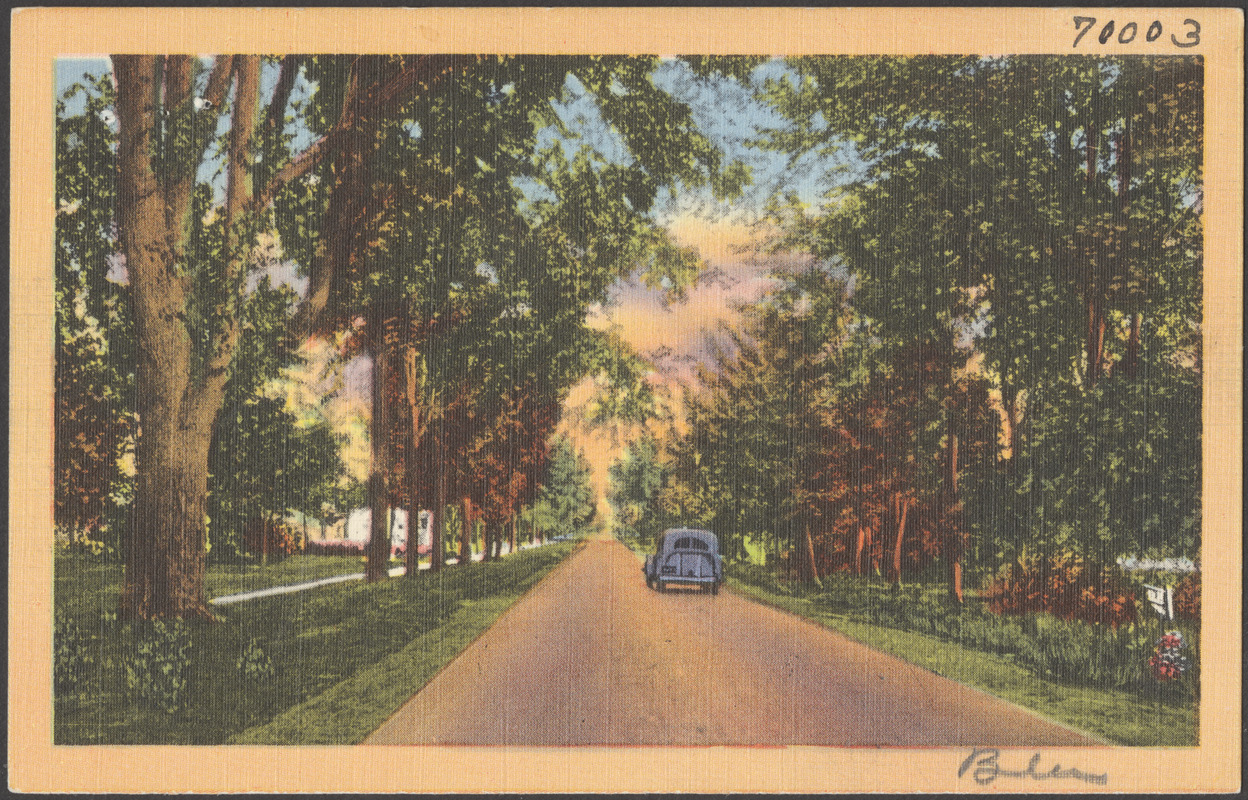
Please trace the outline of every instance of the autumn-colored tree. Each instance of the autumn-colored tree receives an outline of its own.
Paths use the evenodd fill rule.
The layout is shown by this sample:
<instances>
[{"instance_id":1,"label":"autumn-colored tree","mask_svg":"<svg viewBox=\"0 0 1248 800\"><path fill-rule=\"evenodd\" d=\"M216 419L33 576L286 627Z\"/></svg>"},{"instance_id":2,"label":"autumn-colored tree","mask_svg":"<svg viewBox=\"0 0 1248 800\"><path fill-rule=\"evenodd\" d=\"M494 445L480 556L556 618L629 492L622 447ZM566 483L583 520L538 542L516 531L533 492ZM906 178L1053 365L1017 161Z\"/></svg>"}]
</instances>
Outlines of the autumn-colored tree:
<instances>
[{"instance_id":1,"label":"autumn-colored tree","mask_svg":"<svg viewBox=\"0 0 1248 800\"><path fill-rule=\"evenodd\" d=\"M823 214L780 213L793 244L803 243L816 255L841 264L855 276L854 304L878 341L884 370L906 347L926 347L949 371L931 387L918 432L940 433L943 469L923 481L941 498L937 516L953 595L958 596L965 537L976 528L996 531L995 552L1016 554L1027 541L1049 550L1072 549L1101 560L1168 539L1175 550L1189 548L1191 514L1199 499L1186 477L1197 472L1189 448L1166 449L1161 485L1184 487L1161 502L1145 488L1160 472L1143 453L1182 429L1195 436L1194 415L1168 403L1189 390L1196 351L1187 335L1199 327L1201 65L1191 58L1014 57L996 58L927 56L910 58L798 59L790 63L803 79L772 81L764 95L792 123L770 136L774 146L794 152L852 152L863 168L836 189ZM962 401L972 391L961 375L978 374L991 383L1007 420L1006 477L968 486L963 466L971 421L958 416L986 404ZM1165 423L1149 428L1138 423L1156 407L1167 408ZM1169 536L1156 526L1161 516L1176 522ZM1142 381L1145 352L1152 358L1148 381Z\"/></svg>"}]
</instances>

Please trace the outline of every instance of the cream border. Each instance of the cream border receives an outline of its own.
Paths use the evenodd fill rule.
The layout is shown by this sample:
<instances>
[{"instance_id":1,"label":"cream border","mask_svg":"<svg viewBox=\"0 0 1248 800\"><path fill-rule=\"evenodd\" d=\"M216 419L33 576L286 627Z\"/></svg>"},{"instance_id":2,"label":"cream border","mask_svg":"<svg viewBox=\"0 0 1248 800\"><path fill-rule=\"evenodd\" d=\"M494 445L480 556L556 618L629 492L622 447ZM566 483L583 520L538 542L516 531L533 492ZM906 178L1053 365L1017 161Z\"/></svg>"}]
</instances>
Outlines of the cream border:
<instances>
[{"instance_id":1,"label":"cream border","mask_svg":"<svg viewBox=\"0 0 1248 800\"><path fill-rule=\"evenodd\" d=\"M387 9L37 9L12 12L10 343L10 468L9 749L10 789L25 792L279 791L744 792L965 792L980 788L955 774L965 749L660 748L479 748L55 747L51 745L50 686L52 343L52 64L57 55L118 52L407 52L846 53L1096 53L1093 34L1072 50L1074 9ZM1161 41L1108 46L1109 53L1195 53L1206 57L1207 116L1204 451L1204 676L1200 747L1187 749L1045 750L1045 759L1111 775L1104 792L1227 792L1239 789L1240 737L1241 595L1243 14L1236 9L1095 9L1083 12L1100 19L1162 20L1166 31L1181 31L1184 17L1200 20L1202 45L1181 51ZM1050 785L1000 782L991 791L1087 791L1098 787L1076 782Z\"/></svg>"}]
</instances>

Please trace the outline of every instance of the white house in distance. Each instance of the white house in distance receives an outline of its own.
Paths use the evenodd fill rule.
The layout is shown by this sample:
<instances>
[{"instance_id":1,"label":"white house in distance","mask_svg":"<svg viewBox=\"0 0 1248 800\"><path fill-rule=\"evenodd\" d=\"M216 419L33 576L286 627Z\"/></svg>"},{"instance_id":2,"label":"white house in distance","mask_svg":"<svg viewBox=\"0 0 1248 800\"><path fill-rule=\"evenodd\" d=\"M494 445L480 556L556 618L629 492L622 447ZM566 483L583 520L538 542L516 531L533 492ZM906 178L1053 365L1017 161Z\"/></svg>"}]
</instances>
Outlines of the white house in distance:
<instances>
[{"instance_id":1,"label":"white house in distance","mask_svg":"<svg viewBox=\"0 0 1248 800\"><path fill-rule=\"evenodd\" d=\"M371 508L357 508L349 514L346 527L346 538L351 541L368 542L370 537ZM391 546L407 545L407 534L408 512L401 508L391 509ZM419 516L418 547L428 546L430 542L430 512L422 510Z\"/></svg>"}]
</instances>

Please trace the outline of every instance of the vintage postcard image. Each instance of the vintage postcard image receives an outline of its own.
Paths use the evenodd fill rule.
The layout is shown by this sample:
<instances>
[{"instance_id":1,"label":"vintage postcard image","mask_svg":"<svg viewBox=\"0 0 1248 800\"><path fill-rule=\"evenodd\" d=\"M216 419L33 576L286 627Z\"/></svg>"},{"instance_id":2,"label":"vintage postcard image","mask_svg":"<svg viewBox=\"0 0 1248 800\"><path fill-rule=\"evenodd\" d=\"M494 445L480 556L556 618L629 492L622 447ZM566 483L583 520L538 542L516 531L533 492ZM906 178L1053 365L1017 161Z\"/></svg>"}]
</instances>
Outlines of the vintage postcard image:
<instances>
[{"instance_id":1,"label":"vintage postcard image","mask_svg":"<svg viewBox=\"0 0 1248 800\"><path fill-rule=\"evenodd\" d=\"M15 791L1233 792L1239 776L1243 16L1233 9L546 10L42 9L14 13L9 762Z\"/></svg>"}]
</instances>

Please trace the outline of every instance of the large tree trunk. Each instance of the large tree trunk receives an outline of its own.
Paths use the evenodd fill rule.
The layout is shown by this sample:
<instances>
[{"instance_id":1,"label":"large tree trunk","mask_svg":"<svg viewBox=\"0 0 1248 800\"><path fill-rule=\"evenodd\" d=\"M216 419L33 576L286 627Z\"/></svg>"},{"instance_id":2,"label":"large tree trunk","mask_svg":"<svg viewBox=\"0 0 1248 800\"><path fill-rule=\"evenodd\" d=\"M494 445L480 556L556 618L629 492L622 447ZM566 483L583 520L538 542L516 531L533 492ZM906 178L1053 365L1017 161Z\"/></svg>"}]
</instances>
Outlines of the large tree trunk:
<instances>
[{"instance_id":1,"label":"large tree trunk","mask_svg":"<svg viewBox=\"0 0 1248 800\"><path fill-rule=\"evenodd\" d=\"M406 426L405 459L407 493L409 500L407 537L405 548L405 576L415 578L419 573L419 542L421 503L420 498L420 467L417 456L419 444L424 432L424 419L420 387L416 349L409 344L404 349L404 380L408 417Z\"/></svg>"},{"instance_id":2,"label":"large tree trunk","mask_svg":"<svg viewBox=\"0 0 1248 800\"><path fill-rule=\"evenodd\" d=\"M137 337L140 428L136 449L137 480L120 612L126 617L208 616L202 581L206 539L204 520L208 442L224 396L224 385L239 337L238 310L254 231L249 223L272 202L283 187L307 173L328 154L348 143L361 121L383 118L416 90L446 76L451 56L421 56L403 60L394 70L384 57L362 59L343 102L342 114L333 129L265 179L258 192L253 186L259 105L260 56L218 56L202 91L194 81L195 56L116 55L112 59L117 88L118 146L118 230L133 299ZM205 290L184 260L192 228L192 198L198 172L213 141L233 83L235 87L230 123L225 211L226 261L222 284L236 289L216 299L223 320L207 344L201 344L203 331L189 329L188 303L191 292ZM307 329L323 309L334 270L346 265L337 260L359 214L329 214L330 228L322 238L307 300L300 308L301 327ZM286 58L271 101L265 133L271 138L284 116L298 63ZM340 219L348 220L346 231L333 230Z\"/></svg>"},{"instance_id":3,"label":"large tree trunk","mask_svg":"<svg viewBox=\"0 0 1248 800\"><path fill-rule=\"evenodd\" d=\"M444 452L445 434L443 424L440 420L435 429L435 462L432 466L434 473L434 502L431 511L430 530L431 572L439 572L445 564L444 531L444 521L447 502L447 490L444 463Z\"/></svg>"},{"instance_id":4,"label":"large tree trunk","mask_svg":"<svg viewBox=\"0 0 1248 800\"><path fill-rule=\"evenodd\" d=\"M492 561L494 556L493 549L493 532L492 523L487 520L482 523L483 557L483 561Z\"/></svg>"},{"instance_id":5,"label":"large tree trunk","mask_svg":"<svg viewBox=\"0 0 1248 800\"><path fill-rule=\"evenodd\" d=\"M952 413L947 452L945 488L945 555L948 571L948 591L950 598L960 604L964 602L963 581L963 559L965 548L965 533L963 529L961 517L961 503L958 490L958 460L959 438L952 428Z\"/></svg>"},{"instance_id":6,"label":"large tree trunk","mask_svg":"<svg viewBox=\"0 0 1248 800\"><path fill-rule=\"evenodd\" d=\"M510 520L508 526L508 536L509 554L515 554L517 547L517 515L513 515Z\"/></svg>"},{"instance_id":7,"label":"large tree trunk","mask_svg":"<svg viewBox=\"0 0 1248 800\"><path fill-rule=\"evenodd\" d=\"M806 583L813 583L817 588L822 588L816 565L812 538L809 522L805 522L802 526L801 540L798 547L799 555L798 562L799 580Z\"/></svg>"},{"instance_id":8,"label":"large tree trunk","mask_svg":"<svg viewBox=\"0 0 1248 800\"><path fill-rule=\"evenodd\" d=\"M184 258L192 227L191 204L196 172L209 139L195 131L216 129L216 112L196 115L193 110L193 57L115 56L113 62L117 86L118 146L118 228L133 298L137 341L136 377L140 426L136 446L137 477L119 611L122 618L211 617L204 591L207 531L205 522L208 462L214 424L224 397L225 383L238 339L237 294L220 299L226 317L208 345L198 347L185 310L196 286ZM215 109L223 105L233 74L238 76L227 158L225 272L228 284L245 270L252 242L241 224L252 197L251 145L258 112L259 57L218 57L204 92ZM168 158L158 167L153 155L163 149Z\"/></svg>"},{"instance_id":9,"label":"large tree trunk","mask_svg":"<svg viewBox=\"0 0 1248 800\"><path fill-rule=\"evenodd\" d=\"M393 352L380 315L376 313L370 321L372 358L372 419L370 425L370 472L368 486L371 514L370 529L365 576L366 581L377 581L387 577L391 545L391 537L388 522L388 513L391 499L390 482L393 469L389 433L392 428L389 402L385 396L392 368Z\"/></svg>"},{"instance_id":10,"label":"large tree trunk","mask_svg":"<svg viewBox=\"0 0 1248 800\"><path fill-rule=\"evenodd\" d=\"M891 580L893 584L899 586L901 582L904 537L909 507L911 503L910 498L904 496L899 492L894 494L894 506L897 510L895 519L897 532L893 552Z\"/></svg>"},{"instance_id":11,"label":"large tree trunk","mask_svg":"<svg viewBox=\"0 0 1248 800\"><path fill-rule=\"evenodd\" d=\"M136 462L140 464L126 550L124 581L119 610L124 619L147 619L159 617L213 617L207 605L204 586L206 526L207 467L211 436L211 419L201 419L196 425L170 424L161 417L173 416L153 399L150 381L140 406L145 424L136 445ZM146 371L140 365L138 375L141 382Z\"/></svg>"},{"instance_id":12,"label":"large tree trunk","mask_svg":"<svg viewBox=\"0 0 1248 800\"><path fill-rule=\"evenodd\" d=\"M474 520L471 500L466 497L461 499L461 512L462 522L461 526L458 559L458 565L466 565L471 562L472 550L471 538L473 531Z\"/></svg>"}]
</instances>

